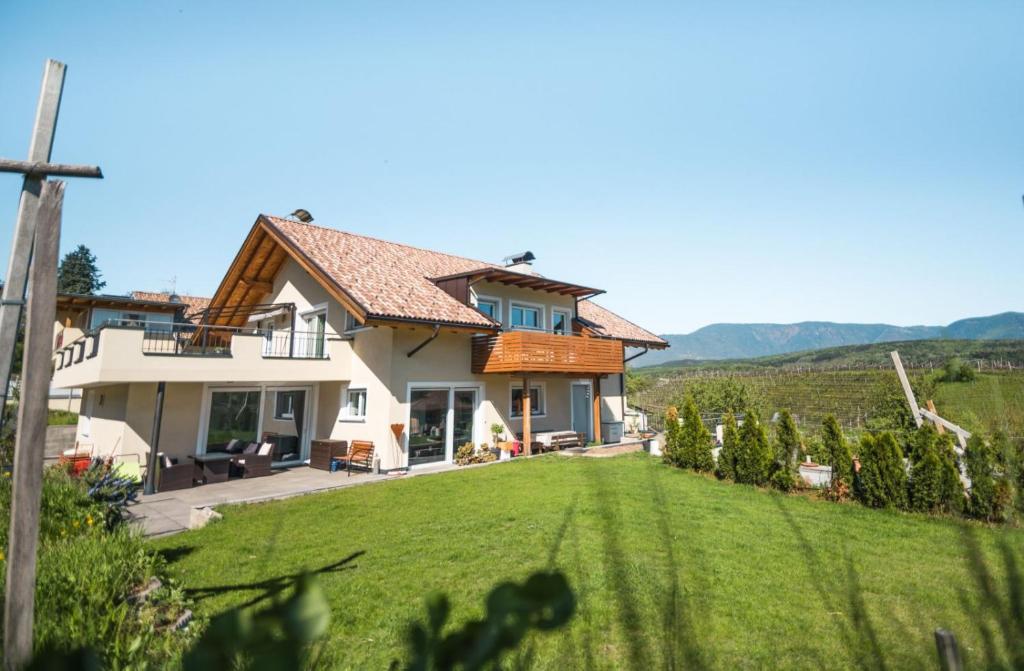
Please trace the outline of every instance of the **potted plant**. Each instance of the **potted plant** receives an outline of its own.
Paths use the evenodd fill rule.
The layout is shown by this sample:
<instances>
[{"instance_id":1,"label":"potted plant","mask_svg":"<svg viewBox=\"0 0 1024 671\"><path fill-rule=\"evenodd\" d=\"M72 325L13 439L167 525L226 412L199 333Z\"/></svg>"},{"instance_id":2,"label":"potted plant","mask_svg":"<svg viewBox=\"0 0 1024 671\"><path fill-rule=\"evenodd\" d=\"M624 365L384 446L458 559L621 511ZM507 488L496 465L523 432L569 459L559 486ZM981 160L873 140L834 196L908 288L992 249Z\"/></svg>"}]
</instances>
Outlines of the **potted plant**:
<instances>
[{"instance_id":1,"label":"potted plant","mask_svg":"<svg viewBox=\"0 0 1024 671\"><path fill-rule=\"evenodd\" d=\"M496 456L505 459L509 458L508 454L503 454L511 451L511 443L501 441L504 433L504 426L499 423L495 423L490 426L490 430L493 438L494 447L492 449Z\"/></svg>"}]
</instances>

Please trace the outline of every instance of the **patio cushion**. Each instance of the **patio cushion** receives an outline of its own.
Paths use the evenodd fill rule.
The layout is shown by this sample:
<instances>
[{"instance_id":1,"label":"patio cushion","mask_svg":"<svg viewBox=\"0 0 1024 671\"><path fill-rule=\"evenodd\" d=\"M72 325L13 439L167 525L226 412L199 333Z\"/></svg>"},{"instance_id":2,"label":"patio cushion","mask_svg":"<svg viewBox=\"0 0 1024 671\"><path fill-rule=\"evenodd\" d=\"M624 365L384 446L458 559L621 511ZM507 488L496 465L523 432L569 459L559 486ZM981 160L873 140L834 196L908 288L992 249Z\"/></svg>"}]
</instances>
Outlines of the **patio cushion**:
<instances>
[{"instance_id":1,"label":"patio cushion","mask_svg":"<svg viewBox=\"0 0 1024 671\"><path fill-rule=\"evenodd\" d=\"M174 464L170 457L165 454L161 453L159 456L162 469L163 468L171 468Z\"/></svg>"},{"instance_id":2,"label":"patio cushion","mask_svg":"<svg viewBox=\"0 0 1024 671\"><path fill-rule=\"evenodd\" d=\"M244 448L243 454L256 454L260 446L256 443L250 443Z\"/></svg>"},{"instance_id":3,"label":"patio cushion","mask_svg":"<svg viewBox=\"0 0 1024 671\"><path fill-rule=\"evenodd\" d=\"M240 440L236 439L232 439L226 446L225 451L230 454L238 454L242 452L245 447Z\"/></svg>"},{"instance_id":4,"label":"patio cushion","mask_svg":"<svg viewBox=\"0 0 1024 671\"><path fill-rule=\"evenodd\" d=\"M262 456L266 456L271 454L273 449L273 444L269 442L264 442L259 448L257 454Z\"/></svg>"}]
</instances>

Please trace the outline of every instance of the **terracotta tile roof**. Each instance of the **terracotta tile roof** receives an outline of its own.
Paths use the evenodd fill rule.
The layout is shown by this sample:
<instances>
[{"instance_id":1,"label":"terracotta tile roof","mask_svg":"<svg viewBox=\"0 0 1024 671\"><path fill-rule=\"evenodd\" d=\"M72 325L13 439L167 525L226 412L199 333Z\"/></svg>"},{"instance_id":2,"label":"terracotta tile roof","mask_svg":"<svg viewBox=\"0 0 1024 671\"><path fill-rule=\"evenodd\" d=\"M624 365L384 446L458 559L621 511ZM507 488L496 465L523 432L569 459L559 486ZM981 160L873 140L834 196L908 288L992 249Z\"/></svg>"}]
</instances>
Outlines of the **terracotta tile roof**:
<instances>
[{"instance_id":1,"label":"terracotta tile roof","mask_svg":"<svg viewBox=\"0 0 1024 671\"><path fill-rule=\"evenodd\" d=\"M578 316L595 326L597 331L601 334L633 343L660 348L669 346L667 341L608 310L590 300L583 300L578 303Z\"/></svg>"},{"instance_id":2,"label":"terracotta tile roof","mask_svg":"<svg viewBox=\"0 0 1024 671\"><path fill-rule=\"evenodd\" d=\"M501 267L483 262L272 216L264 217L300 249L373 317L425 320L435 320L450 324L493 327L493 323L477 310L460 302L439 288L430 278L447 276L487 267Z\"/></svg>"},{"instance_id":3,"label":"terracotta tile roof","mask_svg":"<svg viewBox=\"0 0 1024 671\"><path fill-rule=\"evenodd\" d=\"M131 291L131 297L136 300L172 303L172 302L185 304L185 316L205 309L209 306L211 299L206 297L202 297L178 294L176 302L171 300L171 294L166 292Z\"/></svg>"},{"instance_id":4,"label":"terracotta tile roof","mask_svg":"<svg viewBox=\"0 0 1024 671\"><path fill-rule=\"evenodd\" d=\"M460 302L438 287L432 279L486 269L503 269L503 266L318 226L263 214L264 219L298 248L343 290L360 304L371 317L411 319L493 328L493 323L475 309ZM632 342L658 347L668 346L664 340L588 300L580 300L579 305L580 316L593 323L602 334Z\"/></svg>"}]
</instances>

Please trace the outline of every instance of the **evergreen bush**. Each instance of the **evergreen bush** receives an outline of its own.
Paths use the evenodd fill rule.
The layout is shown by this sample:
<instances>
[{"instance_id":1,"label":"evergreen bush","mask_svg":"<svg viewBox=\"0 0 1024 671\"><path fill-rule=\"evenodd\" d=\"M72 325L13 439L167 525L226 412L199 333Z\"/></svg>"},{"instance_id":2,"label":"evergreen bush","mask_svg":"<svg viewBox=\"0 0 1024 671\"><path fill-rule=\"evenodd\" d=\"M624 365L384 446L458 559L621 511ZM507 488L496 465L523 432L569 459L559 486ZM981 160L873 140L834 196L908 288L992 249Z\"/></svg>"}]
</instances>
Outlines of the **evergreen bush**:
<instances>
[{"instance_id":1,"label":"evergreen bush","mask_svg":"<svg viewBox=\"0 0 1024 671\"><path fill-rule=\"evenodd\" d=\"M736 482L749 484L764 485L769 479L773 457L772 451L764 428L759 421L756 413L750 412L745 416L744 421L739 433L740 437L735 464Z\"/></svg>"},{"instance_id":2,"label":"evergreen bush","mask_svg":"<svg viewBox=\"0 0 1024 671\"><path fill-rule=\"evenodd\" d=\"M663 452L663 462L671 464L676 464L677 456L679 450L680 428L678 411L675 406L669 406L666 411L665 416L665 444Z\"/></svg>"},{"instance_id":3,"label":"evergreen bush","mask_svg":"<svg viewBox=\"0 0 1024 671\"><path fill-rule=\"evenodd\" d=\"M683 410L683 422L680 430L678 466L704 472L711 472L714 468L714 461L712 453L712 437L710 432L704 424L695 401L692 396L687 395Z\"/></svg>"},{"instance_id":4,"label":"evergreen bush","mask_svg":"<svg viewBox=\"0 0 1024 671\"><path fill-rule=\"evenodd\" d=\"M1000 447L994 439L991 445L987 443L976 433L968 441L964 456L966 471L971 484L969 496L965 506L965 513L974 518L990 522L1005 521L1009 506L1012 500L1012 488L1004 470L999 468L996 448Z\"/></svg>"},{"instance_id":5,"label":"evergreen bush","mask_svg":"<svg viewBox=\"0 0 1024 671\"><path fill-rule=\"evenodd\" d=\"M941 512L956 513L962 509L964 497L963 487L960 480L952 434L939 435L931 424L925 424L914 433L911 439L909 453L911 464L909 487L910 504L912 509L921 512Z\"/></svg>"},{"instance_id":6,"label":"evergreen bush","mask_svg":"<svg viewBox=\"0 0 1024 671\"><path fill-rule=\"evenodd\" d=\"M831 467L833 483L840 480L849 485L851 481L851 473L852 457L849 446L839 424L834 415L829 414L824 420L822 427L822 441L824 450L823 461Z\"/></svg>"},{"instance_id":7,"label":"evergreen bush","mask_svg":"<svg viewBox=\"0 0 1024 671\"><path fill-rule=\"evenodd\" d=\"M791 414L788 410L781 410L776 427L776 463L790 470L801 457L801 439L797 428Z\"/></svg>"},{"instance_id":8,"label":"evergreen bush","mask_svg":"<svg viewBox=\"0 0 1024 671\"><path fill-rule=\"evenodd\" d=\"M736 480L736 461L739 439L739 433L737 423L734 414L728 411L723 418L723 443L718 458L716 470L716 474L720 479Z\"/></svg>"},{"instance_id":9,"label":"evergreen bush","mask_svg":"<svg viewBox=\"0 0 1024 671\"><path fill-rule=\"evenodd\" d=\"M865 505L876 508L907 508L906 473L900 448L892 433L886 432L874 437L867 434L862 438L859 457L861 465L860 470L855 480L855 495Z\"/></svg>"}]
</instances>

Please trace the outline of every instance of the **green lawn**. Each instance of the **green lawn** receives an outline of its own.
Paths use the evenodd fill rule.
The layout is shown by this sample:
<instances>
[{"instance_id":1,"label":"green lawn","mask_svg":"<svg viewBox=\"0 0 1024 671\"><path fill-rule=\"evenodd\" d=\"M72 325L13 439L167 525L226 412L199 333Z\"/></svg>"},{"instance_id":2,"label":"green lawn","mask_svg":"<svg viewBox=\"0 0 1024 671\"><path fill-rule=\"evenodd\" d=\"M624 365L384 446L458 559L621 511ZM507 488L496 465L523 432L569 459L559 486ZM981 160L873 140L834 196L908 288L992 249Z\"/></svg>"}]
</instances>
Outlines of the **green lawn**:
<instances>
[{"instance_id":1,"label":"green lawn","mask_svg":"<svg viewBox=\"0 0 1024 671\"><path fill-rule=\"evenodd\" d=\"M206 528L155 541L184 585L194 590L198 611L207 616L260 595L260 590L244 586L309 569L320 569L362 552L340 569L323 571L320 580L333 606L329 649L350 668L382 668L404 653L404 630L410 619L424 617L423 596L436 589L450 595L457 620L481 615L483 596L497 583L554 565L566 571L579 600L577 615L565 630L528 639L526 666L564 670L579 668L758 668L779 666L810 668L936 668L932 631L939 626L955 630L972 668L1005 662L1004 631L1024 624L1008 614L1004 556L1024 557L1024 532L779 495L674 470L642 454L601 460L554 456L372 485L280 502L224 508L225 519ZM979 557L993 579L988 598L979 587Z\"/></svg>"}]
</instances>

